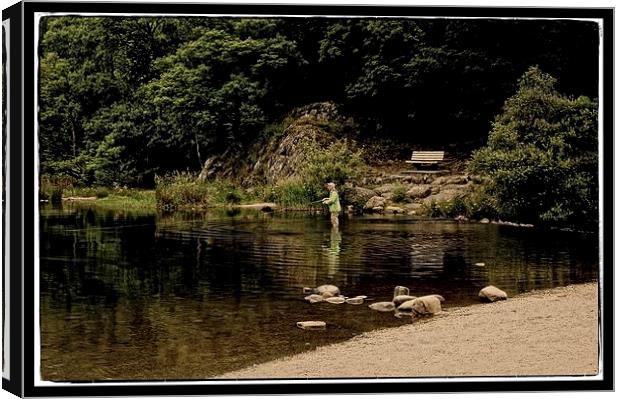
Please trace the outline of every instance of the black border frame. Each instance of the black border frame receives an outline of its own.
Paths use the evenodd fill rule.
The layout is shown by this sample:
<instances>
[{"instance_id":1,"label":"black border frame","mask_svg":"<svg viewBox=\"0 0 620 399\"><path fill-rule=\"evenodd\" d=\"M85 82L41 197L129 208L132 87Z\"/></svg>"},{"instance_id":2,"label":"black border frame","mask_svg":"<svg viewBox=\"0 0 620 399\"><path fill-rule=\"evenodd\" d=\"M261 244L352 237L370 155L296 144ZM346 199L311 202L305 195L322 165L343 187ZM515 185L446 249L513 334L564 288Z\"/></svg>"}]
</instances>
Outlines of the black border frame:
<instances>
[{"instance_id":1,"label":"black border frame","mask_svg":"<svg viewBox=\"0 0 620 399\"><path fill-rule=\"evenodd\" d=\"M10 225L12 237L22 237L23 248L14 240L16 258L11 265L19 271L22 264L19 258L23 254L24 285L22 298L21 284L14 284L12 303L14 307L23 297L24 323L23 395L28 396L57 396L202 395L243 394L295 394L344 393L389 393L475 391L605 391L614 389L613 376L614 369L613 314L614 303L613 278L613 145L614 141L613 94L613 55L614 25L612 8L572 8L456 7L305 5L289 5L164 3L82 3L28 2L17 4L23 12L23 94L23 159L16 158L21 154L12 151L12 176L16 183L21 181L17 165L23 166L23 186L11 193L13 204L23 215L23 227L18 225L18 218ZM594 18L603 20L601 49L603 53L602 75L604 128L602 159L603 171L602 231L604 280L599 305L604 321L602 336L605 351L602 355L602 380L561 380L550 377L544 380L530 381L495 381L475 382L461 381L413 382L407 381L389 382L373 379L359 379L359 383L340 383L329 379L313 381L303 384L287 384L285 380L270 380L273 384L237 384L233 381L220 385L156 385L125 385L121 383L108 385L43 387L34 385L34 321L36 317L34 306L34 245L34 226L36 222L33 212L22 213L24 204L34 204L35 154L34 97L35 55L34 48L34 13L39 12L104 12L123 14L129 13L238 14L272 15L285 14L291 15L402 16L498 17L521 18ZM11 60L19 59L14 55L20 44L14 45L20 38L19 29L12 30ZM11 343L16 342L15 334L21 337L19 313L12 310L16 318ZM11 369L16 373L20 359L11 358ZM21 115L12 116L12 125L15 130ZM17 105L19 97L11 93L11 101ZM21 83L12 80L12 87L19 88ZM17 107L13 107L14 112L22 111Z\"/></svg>"},{"instance_id":2,"label":"black border frame","mask_svg":"<svg viewBox=\"0 0 620 399\"><path fill-rule=\"evenodd\" d=\"M11 102L10 115L11 125L6 137L11 136L12 150L7 147L7 153L11 150L11 165L7 165L6 172L10 175L11 185L11 192L6 191L6 195L10 200L14 216L10 219L10 223L4 233L10 232L11 236L10 245L11 257L10 264L5 266L12 268L9 283L11 287L10 303L3 306L10 306L10 322L11 330L9 336L10 353L9 357L10 365L10 379L2 378L2 388L17 395L23 394L23 359L22 350L24 342L22 302L23 294L22 266L24 261L22 248L23 226L18 215L23 215L23 188L22 169L23 159L21 149L22 133L23 128L22 111L23 97L21 88L23 67L22 62L22 8L20 2L3 11L2 20L10 19L10 25L11 33L7 51L10 55L10 90L7 94L6 100Z\"/></svg>"}]
</instances>

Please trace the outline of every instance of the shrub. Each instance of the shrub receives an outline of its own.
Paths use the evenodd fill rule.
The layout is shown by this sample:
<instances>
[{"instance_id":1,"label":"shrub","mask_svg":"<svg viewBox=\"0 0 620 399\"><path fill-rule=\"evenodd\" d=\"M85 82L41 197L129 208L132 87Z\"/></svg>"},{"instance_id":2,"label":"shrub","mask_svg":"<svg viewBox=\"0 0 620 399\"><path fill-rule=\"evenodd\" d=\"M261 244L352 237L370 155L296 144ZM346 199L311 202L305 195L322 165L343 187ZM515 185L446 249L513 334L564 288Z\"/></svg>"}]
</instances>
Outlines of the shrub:
<instances>
[{"instance_id":1,"label":"shrub","mask_svg":"<svg viewBox=\"0 0 620 399\"><path fill-rule=\"evenodd\" d=\"M273 200L285 208L294 209L306 209L311 206L311 202L317 200L317 196L314 188L306 182L299 178L291 178L275 186L272 195Z\"/></svg>"},{"instance_id":2,"label":"shrub","mask_svg":"<svg viewBox=\"0 0 620 399\"><path fill-rule=\"evenodd\" d=\"M280 200L284 199L291 207L296 200L296 207L306 206L311 202L326 196L325 183L332 182L341 187L346 182L353 182L359 179L365 172L365 165L362 158L362 151L351 148L350 143L345 139L335 141L324 148L314 140L308 139L302 143L304 157L297 174L294 178L279 184Z\"/></svg>"},{"instance_id":3,"label":"shrub","mask_svg":"<svg viewBox=\"0 0 620 399\"><path fill-rule=\"evenodd\" d=\"M560 95L554 88L555 79L534 67L529 69L520 80L518 92L505 103L503 113L497 117L489 136L487 146L475 152L469 166L470 171L488 177L484 190L486 204L493 207L499 217L521 221L595 226L598 220L597 131L597 103L585 97L574 99Z\"/></svg>"},{"instance_id":4,"label":"shrub","mask_svg":"<svg viewBox=\"0 0 620 399\"><path fill-rule=\"evenodd\" d=\"M163 177L156 177L156 184L155 195L157 207L166 210L174 210L186 206L205 206L209 204L213 197L213 193L208 184L208 183L197 181L195 176L189 173L177 173Z\"/></svg>"},{"instance_id":5,"label":"shrub","mask_svg":"<svg viewBox=\"0 0 620 399\"><path fill-rule=\"evenodd\" d=\"M399 203L408 202L406 201L410 198L407 194L407 187L403 185L398 185L393 189L392 196L392 201Z\"/></svg>"},{"instance_id":6,"label":"shrub","mask_svg":"<svg viewBox=\"0 0 620 399\"><path fill-rule=\"evenodd\" d=\"M109 195L109 193L107 189L103 188L100 188L96 190L95 195L99 199L108 197Z\"/></svg>"}]
</instances>

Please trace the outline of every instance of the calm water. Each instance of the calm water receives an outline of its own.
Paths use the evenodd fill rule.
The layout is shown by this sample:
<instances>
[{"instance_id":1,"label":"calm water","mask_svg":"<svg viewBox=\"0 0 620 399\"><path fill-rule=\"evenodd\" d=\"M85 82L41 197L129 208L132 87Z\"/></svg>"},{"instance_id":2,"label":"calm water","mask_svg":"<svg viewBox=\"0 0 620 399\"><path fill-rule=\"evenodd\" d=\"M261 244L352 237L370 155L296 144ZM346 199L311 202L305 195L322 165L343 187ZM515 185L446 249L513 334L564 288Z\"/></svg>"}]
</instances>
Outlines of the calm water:
<instances>
[{"instance_id":1,"label":"calm water","mask_svg":"<svg viewBox=\"0 0 620 399\"><path fill-rule=\"evenodd\" d=\"M409 319L398 319L391 313L377 313L364 306L304 303L302 288L335 283L347 297L363 294L376 301L391 300L394 285L408 285L413 295L437 293L446 297L445 308L476 303L479 289L492 283L512 295L526 291L594 280L598 277L598 251L596 235L479 224L421 220L404 217L354 217L342 220L339 232L332 230L326 217L295 214L181 215L163 216L67 207L63 209L41 208L41 360L44 380L71 380L200 379L349 338L365 331L413 322ZM296 321L321 320L328 322L327 331L306 331L295 328Z\"/></svg>"}]
</instances>

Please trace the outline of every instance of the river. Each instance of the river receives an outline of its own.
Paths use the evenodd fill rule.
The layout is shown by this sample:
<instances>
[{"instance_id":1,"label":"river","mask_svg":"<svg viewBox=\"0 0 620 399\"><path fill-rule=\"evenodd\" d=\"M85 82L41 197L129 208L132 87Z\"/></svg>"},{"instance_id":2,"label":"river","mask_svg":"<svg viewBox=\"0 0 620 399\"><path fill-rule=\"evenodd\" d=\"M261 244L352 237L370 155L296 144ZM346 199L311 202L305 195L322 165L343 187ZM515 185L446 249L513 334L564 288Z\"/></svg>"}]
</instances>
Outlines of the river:
<instances>
[{"instance_id":1,"label":"river","mask_svg":"<svg viewBox=\"0 0 620 399\"><path fill-rule=\"evenodd\" d=\"M496 285L511 295L533 290L596 280L598 276L598 236L592 234L498 225L422 219L405 216L343 216L339 230L332 230L327 216L298 213L228 212L162 215L147 212L107 211L78 204L59 208L45 206L40 209L40 280L41 370L44 381L171 380L206 379L222 373L351 338L365 331L411 323L411 318L396 318L393 313L377 313L366 307L369 302L391 300L395 285L409 286L412 295L442 294L445 308L478 303L477 292L487 284ZM368 295L366 305L305 303L302 287L315 287L322 284L336 284L345 296ZM327 323L326 331L307 331L296 328L296 321L321 320Z\"/></svg>"}]
</instances>

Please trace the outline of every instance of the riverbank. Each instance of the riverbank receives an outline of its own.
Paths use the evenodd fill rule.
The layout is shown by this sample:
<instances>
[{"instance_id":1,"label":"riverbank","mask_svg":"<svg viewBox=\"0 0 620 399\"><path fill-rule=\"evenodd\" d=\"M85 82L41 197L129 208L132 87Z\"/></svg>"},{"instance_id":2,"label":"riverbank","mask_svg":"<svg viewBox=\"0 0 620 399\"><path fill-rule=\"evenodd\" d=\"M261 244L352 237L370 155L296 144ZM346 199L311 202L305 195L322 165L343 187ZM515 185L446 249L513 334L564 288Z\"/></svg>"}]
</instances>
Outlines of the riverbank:
<instances>
[{"instance_id":1,"label":"riverbank","mask_svg":"<svg viewBox=\"0 0 620 399\"><path fill-rule=\"evenodd\" d=\"M526 293L501 302L449 309L442 314L401 327L365 333L346 342L320 347L313 351L277 360L221 375L222 379L287 378L407 377L474 376L535 376L566 375L575 376L596 374L598 369L598 287L596 283L583 284Z\"/></svg>"}]
</instances>

